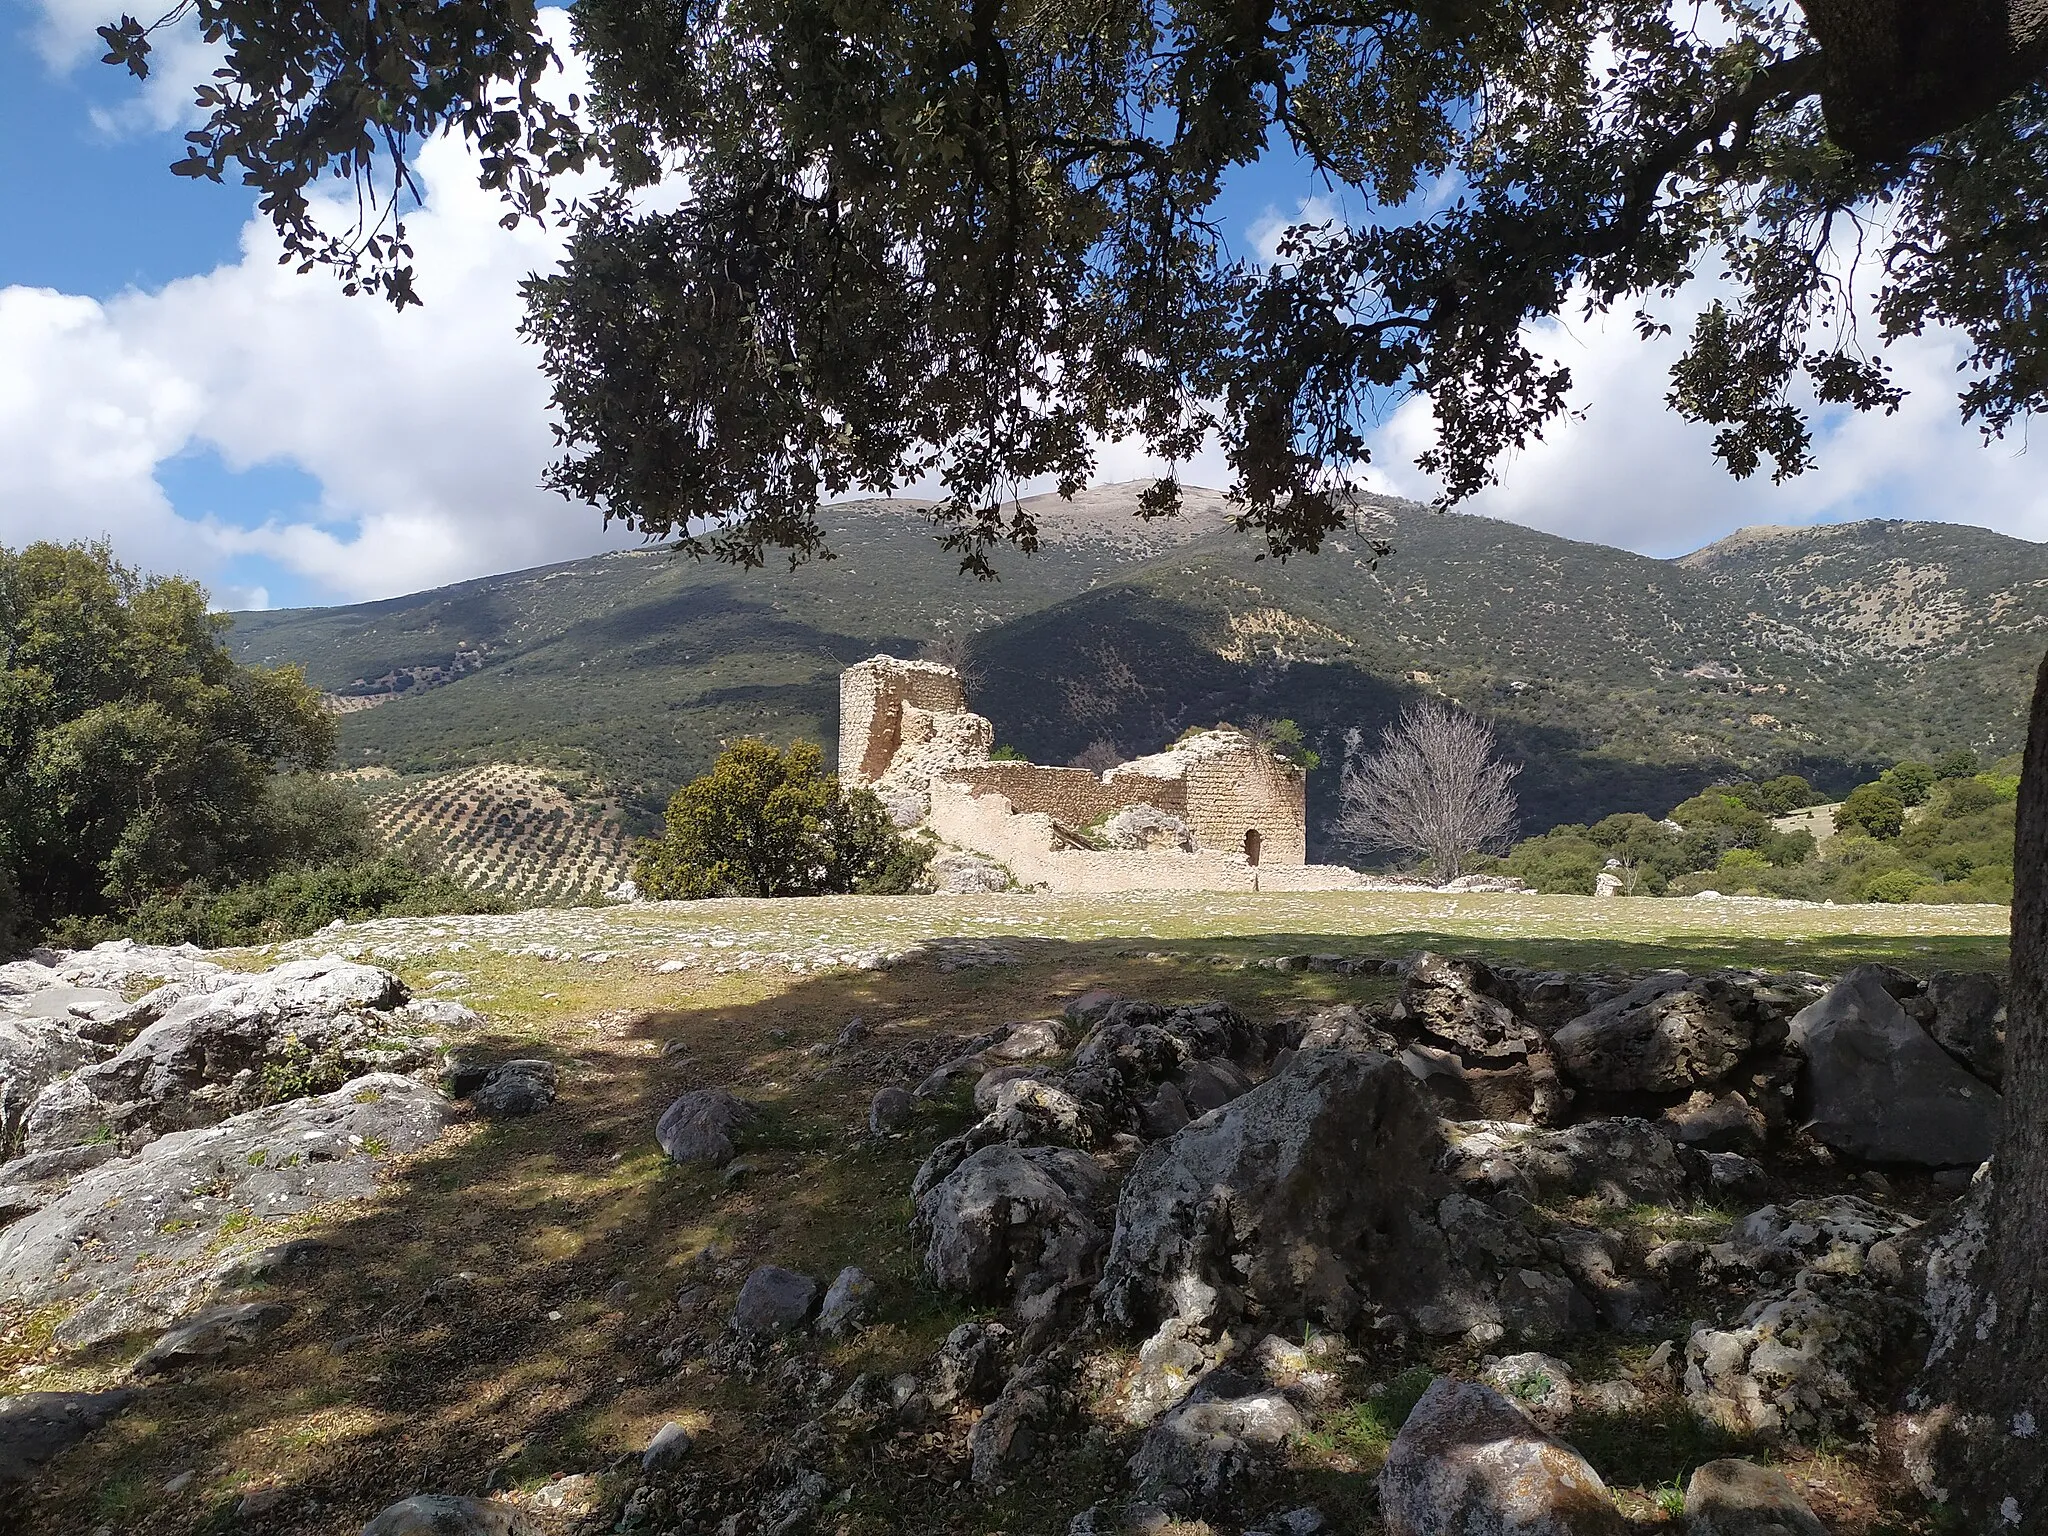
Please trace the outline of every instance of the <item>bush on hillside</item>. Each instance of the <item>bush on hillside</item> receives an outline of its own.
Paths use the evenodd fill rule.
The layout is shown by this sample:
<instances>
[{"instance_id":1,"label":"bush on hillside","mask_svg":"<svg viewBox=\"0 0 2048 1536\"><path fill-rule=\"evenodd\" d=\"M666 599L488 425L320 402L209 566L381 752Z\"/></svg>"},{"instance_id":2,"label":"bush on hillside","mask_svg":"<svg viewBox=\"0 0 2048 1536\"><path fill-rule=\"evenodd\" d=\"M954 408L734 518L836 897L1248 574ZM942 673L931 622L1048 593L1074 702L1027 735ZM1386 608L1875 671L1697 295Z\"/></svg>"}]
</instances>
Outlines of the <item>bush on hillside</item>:
<instances>
[{"instance_id":1,"label":"bush on hillside","mask_svg":"<svg viewBox=\"0 0 2048 1536\"><path fill-rule=\"evenodd\" d=\"M154 898L123 919L97 918L58 924L52 937L77 948L117 936L154 944L192 943L209 948L275 943L309 935L335 921L357 922L379 917L439 915L503 911L504 903L471 891L445 874L395 853L378 857L288 869L263 880L216 890L202 882Z\"/></svg>"},{"instance_id":2,"label":"bush on hillside","mask_svg":"<svg viewBox=\"0 0 2048 1536\"><path fill-rule=\"evenodd\" d=\"M1980 773L1974 753L1948 753L1933 766L1904 763L1851 792L1837 814L1838 834L1823 848L1809 831L1779 832L1762 808L1799 807L1811 793L1804 780L1789 775L1766 783L1721 785L1678 805L1667 822L1633 814L1610 816L1591 826L1565 825L1518 844L1496 867L1545 893L1590 893L1603 869L1622 876L1631 893L1685 896L1706 890L1816 901L2009 902L2011 898L2016 777L2006 764ZM1908 808L1901 791L1916 793L1926 789L1921 805Z\"/></svg>"},{"instance_id":3,"label":"bush on hillside","mask_svg":"<svg viewBox=\"0 0 2048 1536\"><path fill-rule=\"evenodd\" d=\"M666 809L664 834L643 844L633 877L642 895L656 899L694 899L718 896L772 897L854 893L893 894L918 888L929 854L899 834L871 790L843 788L836 776L825 771L820 747L801 741L785 751L748 737L723 751L710 773L679 788Z\"/></svg>"},{"instance_id":4,"label":"bush on hillside","mask_svg":"<svg viewBox=\"0 0 2048 1536\"><path fill-rule=\"evenodd\" d=\"M1862 785L1852 791L1833 815L1838 832L1860 832L1882 841L1895 837L1903 830L1906 804L1902 796L1895 790L1881 782Z\"/></svg>"}]
</instances>

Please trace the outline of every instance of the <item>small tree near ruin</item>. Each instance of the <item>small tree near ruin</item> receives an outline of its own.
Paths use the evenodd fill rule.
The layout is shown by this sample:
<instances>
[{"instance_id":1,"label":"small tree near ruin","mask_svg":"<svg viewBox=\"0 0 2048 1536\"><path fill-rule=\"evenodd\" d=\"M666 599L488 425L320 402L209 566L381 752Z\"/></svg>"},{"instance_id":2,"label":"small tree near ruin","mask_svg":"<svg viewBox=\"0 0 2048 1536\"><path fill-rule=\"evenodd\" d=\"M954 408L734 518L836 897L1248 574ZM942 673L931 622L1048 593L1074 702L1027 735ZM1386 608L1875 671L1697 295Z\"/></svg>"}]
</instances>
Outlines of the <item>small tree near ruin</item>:
<instances>
[{"instance_id":1,"label":"small tree near ruin","mask_svg":"<svg viewBox=\"0 0 2048 1536\"><path fill-rule=\"evenodd\" d=\"M1505 850L1517 825L1517 803L1511 784L1521 768L1497 757L1495 733L1487 723L1432 699L1409 706L1398 721L1384 731L1380 751L1347 765L1340 792L1340 809L1333 829L1339 841L1366 852L1393 851L1421 856L1441 879L1456 879L1475 852ZM1355 749L1358 736L1354 730L1349 744Z\"/></svg>"}]
</instances>

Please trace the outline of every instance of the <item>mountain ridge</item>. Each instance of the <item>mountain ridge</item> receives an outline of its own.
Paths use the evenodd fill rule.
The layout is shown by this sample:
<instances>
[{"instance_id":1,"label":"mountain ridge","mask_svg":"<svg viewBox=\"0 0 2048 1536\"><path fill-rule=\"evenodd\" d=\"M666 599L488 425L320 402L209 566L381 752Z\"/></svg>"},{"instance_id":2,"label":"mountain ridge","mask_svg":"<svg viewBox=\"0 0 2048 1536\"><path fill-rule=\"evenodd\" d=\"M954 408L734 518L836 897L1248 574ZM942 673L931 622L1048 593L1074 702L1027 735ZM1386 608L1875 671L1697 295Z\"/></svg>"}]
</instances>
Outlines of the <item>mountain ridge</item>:
<instances>
[{"instance_id":1,"label":"mountain ridge","mask_svg":"<svg viewBox=\"0 0 2048 1536\"><path fill-rule=\"evenodd\" d=\"M1669 561L1386 498L1361 497L1358 533L1339 532L1320 555L1263 561L1217 492L1190 490L1191 522L1142 524L1127 515L1139 486L1105 486L1073 506L1040 504L1043 545L1036 556L1002 552L997 583L963 580L915 501L878 499L824 509L838 558L792 570L741 572L653 550L618 552L367 604L239 616L229 638L244 661L300 661L316 685L360 699L383 690L391 701L341 719L344 762L420 770L487 761L552 761L602 772L643 826L672 789L736 734L833 739L838 669L877 650L910 651L941 635L973 635L978 707L1010 743L1045 761L1064 761L1098 738L1134 754L1190 726L1257 714L1298 719L1327 763L1311 786L1311 806L1331 804L1346 739L1369 741L1409 698L1438 693L1488 715L1524 761L1525 820L1532 829L1626 809L1661 810L1719 775L1782 767L1844 786L1895 757L1965 744L1993 754L2017 743L2038 634L2048 627L2048 548L1961 525L1883 522L1739 533ZM1363 537L1390 538L1396 553L1375 566Z\"/></svg>"}]
</instances>

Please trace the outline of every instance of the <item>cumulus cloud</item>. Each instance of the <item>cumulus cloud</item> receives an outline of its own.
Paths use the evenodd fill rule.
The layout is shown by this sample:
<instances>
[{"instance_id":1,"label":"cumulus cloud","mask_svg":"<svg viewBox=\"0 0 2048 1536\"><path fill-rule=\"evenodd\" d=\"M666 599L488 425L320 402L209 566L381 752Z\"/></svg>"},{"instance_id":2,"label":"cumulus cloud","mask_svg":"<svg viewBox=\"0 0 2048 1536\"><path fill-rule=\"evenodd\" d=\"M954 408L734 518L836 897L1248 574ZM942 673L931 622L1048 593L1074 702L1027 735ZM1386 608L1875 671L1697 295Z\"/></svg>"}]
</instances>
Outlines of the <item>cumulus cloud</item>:
<instances>
[{"instance_id":1,"label":"cumulus cloud","mask_svg":"<svg viewBox=\"0 0 2048 1536\"><path fill-rule=\"evenodd\" d=\"M2022 432L1988 445L1959 419L1955 396L1965 345L1955 333L1934 331L1896 344L1886 352L1898 382L1910 392L1903 407L1891 417L1830 408L1814 415L1817 468L1780 485L1765 472L1745 482L1731 479L1711 454L1713 429L1682 420L1664 407L1669 368L1681 351L1694 314L1711 299L1712 287L1696 292L1690 306L1665 312L1674 334L1645 344L1625 313L1531 327L1538 350L1570 365L1574 416L1554 421L1542 441L1502 465L1500 483L1469 502L1467 509L1580 539L1662 556L1689 551L1746 525L1807 523L1873 518L1964 522L2037 541L2048 539L2048 485L2034 470ZM1435 422L1426 399L1404 402L1374 438L1376 467L1394 491L1427 500L1437 489L1413 464L1436 436Z\"/></svg>"},{"instance_id":2,"label":"cumulus cloud","mask_svg":"<svg viewBox=\"0 0 2048 1536\"><path fill-rule=\"evenodd\" d=\"M519 280L558 259L557 231L499 229L502 204L476 185L473 159L457 141L428 144L418 161L429 202L406 219L425 305L399 314L380 301L345 298L331 278L278 265L276 238L261 220L244 228L238 263L104 302L42 289L0 289L0 456L11 472L0 484L0 543L56 535L110 538L124 557L153 569L182 569L206 577L237 556L258 556L342 599L382 596L631 543L630 535L605 533L595 512L537 488L553 447L537 354L517 338ZM184 452L212 449L230 470L289 463L320 482L319 506L244 528L212 517L181 516L155 478L157 466ZM561 12L545 13L565 35Z\"/></svg>"}]
</instances>

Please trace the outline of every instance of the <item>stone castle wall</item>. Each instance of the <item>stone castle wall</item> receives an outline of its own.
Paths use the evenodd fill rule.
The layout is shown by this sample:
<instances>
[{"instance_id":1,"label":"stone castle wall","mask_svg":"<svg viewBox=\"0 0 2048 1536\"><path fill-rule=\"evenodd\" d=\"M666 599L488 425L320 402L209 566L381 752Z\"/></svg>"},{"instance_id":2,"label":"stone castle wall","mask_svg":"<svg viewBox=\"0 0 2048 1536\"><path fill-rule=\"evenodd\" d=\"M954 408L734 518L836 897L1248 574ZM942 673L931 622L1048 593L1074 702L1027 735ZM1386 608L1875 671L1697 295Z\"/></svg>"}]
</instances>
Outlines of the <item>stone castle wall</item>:
<instances>
[{"instance_id":1,"label":"stone castle wall","mask_svg":"<svg viewBox=\"0 0 2048 1536\"><path fill-rule=\"evenodd\" d=\"M966 709L964 690L957 672L943 665L878 655L845 670L840 678L839 777L850 785L869 785L882 776L901 745L901 706L908 704L936 713L963 713Z\"/></svg>"},{"instance_id":2,"label":"stone castle wall","mask_svg":"<svg viewBox=\"0 0 2048 1536\"><path fill-rule=\"evenodd\" d=\"M1110 784L1086 769L1053 767L1023 762L991 761L948 775L974 791L1000 793L1018 813L1042 813L1072 829L1086 828L1133 804L1146 803L1178 815L1185 815L1183 782L1173 779Z\"/></svg>"},{"instance_id":3,"label":"stone castle wall","mask_svg":"<svg viewBox=\"0 0 2048 1536\"><path fill-rule=\"evenodd\" d=\"M1305 819L1305 774L1292 765L1271 761L1268 753L1265 761L1250 757L1202 759L1190 765L1185 778L1185 815L1199 847L1243 853L1248 832L1258 832L1260 866L1301 865L1306 862Z\"/></svg>"},{"instance_id":4,"label":"stone castle wall","mask_svg":"<svg viewBox=\"0 0 2048 1536\"><path fill-rule=\"evenodd\" d=\"M1371 888L1373 881L1346 868L1300 865L1252 869L1240 855L1206 851L1192 853L1076 850L1065 845L1054 832L1054 818L1042 812L1018 812L1002 794L956 782L933 782L929 825L938 836L957 846L975 849L1001 862L1022 887L1057 892L1095 893L1144 890L1247 892L1257 889L1336 890Z\"/></svg>"}]
</instances>

